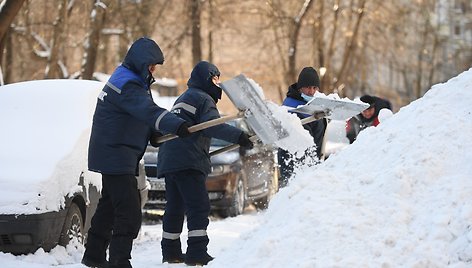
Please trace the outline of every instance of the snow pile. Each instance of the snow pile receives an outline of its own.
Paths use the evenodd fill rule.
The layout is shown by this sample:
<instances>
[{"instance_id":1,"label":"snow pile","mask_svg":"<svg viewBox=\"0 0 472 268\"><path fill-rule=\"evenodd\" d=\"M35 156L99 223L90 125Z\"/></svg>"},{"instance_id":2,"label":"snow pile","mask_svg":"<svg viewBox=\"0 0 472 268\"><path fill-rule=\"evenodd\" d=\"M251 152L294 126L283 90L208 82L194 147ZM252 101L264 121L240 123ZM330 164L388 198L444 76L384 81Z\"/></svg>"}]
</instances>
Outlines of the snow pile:
<instances>
[{"instance_id":1,"label":"snow pile","mask_svg":"<svg viewBox=\"0 0 472 268\"><path fill-rule=\"evenodd\" d=\"M0 213L10 214L33 214L59 210L64 204L64 196L81 190L77 185L81 172L85 172L84 178L85 183L90 182L99 187L101 183L98 177L87 171L87 150L91 124L97 96L104 84L96 81L76 80L38 80L7 85L0 88L0 124L2 128L0 135Z\"/></svg>"},{"instance_id":2,"label":"snow pile","mask_svg":"<svg viewBox=\"0 0 472 268\"><path fill-rule=\"evenodd\" d=\"M472 111L472 69L443 84L436 85L422 98L405 107L377 127L364 130L355 142L320 165L300 171L288 187L281 190L273 200L260 226L245 235L211 263L210 267L444 267L470 267L472 263L472 155L470 151L472 147Z\"/></svg>"}]
</instances>

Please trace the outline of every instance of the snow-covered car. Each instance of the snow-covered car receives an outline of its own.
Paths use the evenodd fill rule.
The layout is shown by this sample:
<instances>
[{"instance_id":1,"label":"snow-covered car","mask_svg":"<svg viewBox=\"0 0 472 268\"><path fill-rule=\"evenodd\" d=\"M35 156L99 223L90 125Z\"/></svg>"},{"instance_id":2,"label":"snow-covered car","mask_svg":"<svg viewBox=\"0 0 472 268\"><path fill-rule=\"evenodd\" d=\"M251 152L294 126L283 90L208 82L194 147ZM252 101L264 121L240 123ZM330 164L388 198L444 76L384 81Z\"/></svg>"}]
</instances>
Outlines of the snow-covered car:
<instances>
[{"instance_id":1,"label":"snow-covered car","mask_svg":"<svg viewBox=\"0 0 472 268\"><path fill-rule=\"evenodd\" d=\"M98 201L101 182L100 175L87 171L87 150L93 113L98 94L103 87L103 82L80 80L36 80L6 85L0 87L0 157L0 251L16 254L24 254L36 251L40 247L47 251L58 245L66 245L75 236L82 242L87 230Z\"/></svg>"},{"instance_id":2,"label":"snow-covered car","mask_svg":"<svg viewBox=\"0 0 472 268\"><path fill-rule=\"evenodd\" d=\"M216 155L211 157L211 172L206 181L206 185L208 192L212 211L217 213L223 217L234 216L241 214L246 206L252 204L261 209L266 208L270 199L278 191L278 170L275 153L276 151L273 147L260 144L256 144L254 148L250 150L236 149ZM158 149L149 145L144 157L146 175L151 187L148 194L148 199L143 211L145 215L161 215L165 206L165 183L163 178L157 178L157 157ZM210 152L225 147L231 143L212 138ZM228 123L247 131L251 131L242 119L231 121Z\"/></svg>"}]
</instances>

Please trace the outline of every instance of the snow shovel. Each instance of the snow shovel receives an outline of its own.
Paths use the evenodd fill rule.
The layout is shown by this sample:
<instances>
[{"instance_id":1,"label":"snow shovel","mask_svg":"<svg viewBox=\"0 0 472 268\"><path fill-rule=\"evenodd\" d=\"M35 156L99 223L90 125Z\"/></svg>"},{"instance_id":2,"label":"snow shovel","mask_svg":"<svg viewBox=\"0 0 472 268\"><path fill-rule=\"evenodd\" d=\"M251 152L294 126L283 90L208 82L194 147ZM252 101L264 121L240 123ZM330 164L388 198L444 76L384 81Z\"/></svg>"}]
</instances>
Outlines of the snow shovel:
<instances>
[{"instance_id":1,"label":"snow shovel","mask_svg":"<svg viewBox=\"0 0 472 268\"><path fill-rule=\"evenodd\" d=\"M263 98L263 94L242 74L222 83L221 86L230 99L239 111L236 115L228 116L204 122L188 128L191 133L221 124L237 118L244 117L249 125L264 144L271 144L288 136L289 134L287 130L285 130L278 119L274 117ZM157 139L157 142L161 143L173 139L178 137L173 134L168 134Z\"/></svg>"},{"instance_id":2,"label":"snow shovel","mask_svg":"<svg viewBox=\"0 0 472 268\"><path fill-rule=\"evenodd\" d=\"M302 125L321 119L330 114L330 111L319 111L321 112L316 112L312 115L301 120ZM239 148L239 144L233 144L210 152L210 156L218 155L219 154ZM256 142L258 139L258 135L254 135L249 138L252 142Z\"/></svg>"},{"instance_id":3,"label":"snow shovel","mask_svg":"<svg viewBox=\"0 0 472 268\"><path fill-rule=\"evenodd\" d=\"M344 99L334 99L319 97L315 97L305 105L295 108L289 107L289 111L311 115L300 120L302 125L304 125L323 118L338 120L345 120L353 116L358 114L370 106L369 104L356 102ZM209 154L212 156L238 148L239 144L233 144L213 151ZM321 152L322 150L322 158L324 158L324 149L326 141L326 136L324 133L324 137ZM253 136L249 139L253 142L257 141L258 136Z\"/></svg>"},{"instance_id":4,"label":"snow shovel","mask_svg":"<svg viewBox=\"0 0 472 268\"><path fill-rule=\"evenodd\" d=\"M338 120L346 120L358 114L369 107L369 104L361 102L357 102L346 99L334 99L322 97L315 97L304 105L288 111L313 115L319 112L329 112L325 117L329 119Z\"/></svg>"}]
</instances>

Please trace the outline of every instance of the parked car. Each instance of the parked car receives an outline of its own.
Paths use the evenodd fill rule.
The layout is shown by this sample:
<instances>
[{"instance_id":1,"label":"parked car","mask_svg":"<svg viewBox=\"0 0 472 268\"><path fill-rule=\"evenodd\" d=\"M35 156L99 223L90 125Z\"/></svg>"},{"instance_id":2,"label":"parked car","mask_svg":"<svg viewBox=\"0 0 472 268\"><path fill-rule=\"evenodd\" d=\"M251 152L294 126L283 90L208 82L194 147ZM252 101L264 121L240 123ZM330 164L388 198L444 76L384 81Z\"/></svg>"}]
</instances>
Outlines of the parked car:
<instances>
[{"instance_id":1,"label":"parked car","mask_svg":"<svg viewBox=\"0 0 472 268\"><path fill-rule=\"evenodd\" d=\"M58 245L67 245L73 237L83 241L100 196L101 180L99 174L87 172L87 155L88 141L94 108L97 96L104 84L96 81L78 80L38 80L0 86L0 124L3 128L0 132L0 251L7 253L24 254L35 252L39 247L47 251Z\"/></svg>"},{"instance_id":2,"label":"parked car","mask_svg":"<svg viewBox=\"0 0 472 268\"><path fill-rule=\"evenodd\" d=\"M207 178L206 183L212 211L217 213L223 217L234 216L241 214L246 206L253 204L258 208L262 209L267 207L270 199L278 189L278 169L275 155L276 151L273 147L260 144L256 144L254 148L247 151L243 149L237 149L216 155L211 157L211 172ZM157 159L158 149L149 145L144 156L146 175L151 187L148 194L148 199L143 211L145 215L162 215L166 203L165 196L165 185L164 178L157 178ZM225 141L212 138L210 152L231 144ZM249 132L252 132L242 118L228 122L232 125Z\"/></svg>"}]
</instances>

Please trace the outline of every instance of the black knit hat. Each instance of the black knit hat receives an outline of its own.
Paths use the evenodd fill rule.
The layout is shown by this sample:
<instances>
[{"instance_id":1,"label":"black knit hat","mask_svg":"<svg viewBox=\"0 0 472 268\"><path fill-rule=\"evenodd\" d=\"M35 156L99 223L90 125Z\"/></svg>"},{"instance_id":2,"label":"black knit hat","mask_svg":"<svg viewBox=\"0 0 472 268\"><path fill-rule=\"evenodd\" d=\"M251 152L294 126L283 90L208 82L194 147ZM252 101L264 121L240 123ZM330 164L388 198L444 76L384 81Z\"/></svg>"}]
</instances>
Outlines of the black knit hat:
<instances>
[{"instance_id":1,"label":"black knit hat","mask_svg":"<svg viewBox=\"0 0 472 268\"><path fill-rule=\"evenodd\" d=\"M318 75L315 69L311 67L305 67L300 73L298 77L297 85L297 89L299 89L303 87L307 87L314 86L319 88L320 86L320 80Z\"/></svg>"},{"instance_id":2,"label":"black knit hat","mask_svg":"<svg viewBox=\"0 0 472 268\"><path fill-rule=\"evenodd\" d=\"M375 103L376 101L374 97L366 94L361 97L360 98L361 101L369 104L370 105L369 108L371 108L375 106Z\"/></svg>"}]
</instances>

